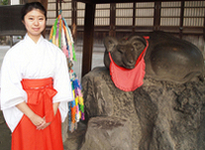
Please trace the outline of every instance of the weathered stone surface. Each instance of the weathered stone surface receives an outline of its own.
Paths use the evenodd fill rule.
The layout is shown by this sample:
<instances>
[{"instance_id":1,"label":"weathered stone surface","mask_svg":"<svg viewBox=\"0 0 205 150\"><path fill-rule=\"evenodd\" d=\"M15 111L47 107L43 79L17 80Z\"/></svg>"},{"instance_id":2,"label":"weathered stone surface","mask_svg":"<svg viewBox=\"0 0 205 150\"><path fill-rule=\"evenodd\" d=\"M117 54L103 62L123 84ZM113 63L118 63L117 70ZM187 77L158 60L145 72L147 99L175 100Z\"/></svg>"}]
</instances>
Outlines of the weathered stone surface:
<instances>
[{"instance_id":1,"label":"weathered stone surface","mask_svg":"<svg viewBox=\"0 0 205 150\"><path fill-rule=\"evenodd\" d=\"M191 82L181 85L177 84L173 84L166 82L157 82L153 80L145 79L145 84L134 92L135 98L135 106L138 116L139 116L142 129L142 135L143 135L139 144L139 149L176 150L195 150L200 149L199 147L205 148L203 134L200 138L200 134L205 133L205 129L200 129L201 131L199 133L199 128L204 128L204 107L205 97L204 82Z\"/></svg>"},{"instance_id":2,"label":"weathered stone surface","mask_svg":"<svg viewBox=\"0 0 205 150\"><path fill-rule=\"evenodd\" d=\"M88 120L95 116L111 117L115 117L127 120L131 122L130 130L132 135L132 142L133 150L201 150L205 149L205 86L204 81L199 80L182 84L176 84L172 82L162 81L157 81L150 78L145 78L142 86L133 92L125 92L116 88L109 75L109 70L107 70L103 67L98 67L93 70L83 77L82 84L84 91L84 97L87 116Z\"/></svg>"},{"instance_id":3,"label":"weathered stone surface","mask_svg":"<svg viewBox=\"0 0 205 150\"><path fill-rule=\"evenodd\" d=\"M99 67L94 69L89 73L85 76L84 76L82 81L84 101L85 101L86 119L90 119L91 117L102 116L109 116L118 117L122 119L126 119L130 121L132 126L133 127L130 127L132 139L133 148L138 146L140 139L141 136L139 119L135 109L134 102L134 97L133 92L126 92L122 91L115 87L115 86L110 77L109 72L105 67Z\"/></svg>"},{"instance_id":4,"label":"weathered stone surface","mask_svg":"<svg viewBox=\"0 0 205 150\"><path fill-rule=\"evenodd\" d=\"M66 141L64 143L64 150L79 150L79 149L81 146L82 141L83 141L86 130L86 124L82 122L79 122L78 125L77 129L73 132L72 133L69 131L68 130L67 135L68 135Z\"/></svg>"},{"instance_id":5,"label":"weathered stone surface","mask_svg":"<svg viewBox=\"0 0 205 150\"><path fill-rule=\"evenodd\" d=\"M94 117L89 120L84 142L80 150L132 150L132 144L130 127L130 122L125 119L118 118L114 117Z\"/></svg>"},{"instance_id":6,"label":"weathered stone surface","mask_svg":"<svg viewBox=\"0 0 205 150\"><path fill-rule=\"evenodd\" d=\"M114 108L113 100L113 96L109 88L109 84L113 84L112 82L108 84L104 78L105 75L107 78L107 69L103 67L99 70L100 69L95 69L94 72L96 73L93 73L89 74L88 78L86 78L87 76L83 78L82 86L85 88L83 95L87 102L85 103L85 107L88 108L96 108L94 109L89 109L85 112L87 113L89 117L100 116L109 116L113 115L113 106ZM105 74L100 70L105 70Z\"/></svg>"},{"instance_id":7,"label":"weathered stone surface","mask_svg":"<svg viewBox=\"0 0 205 150\"><path fill-rule=\"evenodd\" d=\"M0 124L3 124L5 121L3 117L3 114L1 110L0 113Z\"/></svg>"},{"instance_id":8,"label":"weathered stone surface","mask_svg":"<svg viewBox=\"0 0 205 150\"><path fill-rule=\"evenodd\" d=\"M64 143L68 137L68 123L69 125L68 120L68 115L65 120L62 124L62 137Z\"/></svg>"}]
</instances>

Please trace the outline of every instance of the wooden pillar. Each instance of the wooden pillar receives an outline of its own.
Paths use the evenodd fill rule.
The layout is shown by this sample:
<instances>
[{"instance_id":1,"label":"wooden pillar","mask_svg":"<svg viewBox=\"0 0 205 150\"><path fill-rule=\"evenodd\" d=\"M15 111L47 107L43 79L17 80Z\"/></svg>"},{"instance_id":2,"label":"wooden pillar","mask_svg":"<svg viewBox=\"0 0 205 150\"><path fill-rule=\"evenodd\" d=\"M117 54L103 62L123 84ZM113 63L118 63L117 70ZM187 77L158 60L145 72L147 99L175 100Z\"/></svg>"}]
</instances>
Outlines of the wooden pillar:
<instances>
[{"instance_id":1,"label":"wooden pillar","mask_svg":"<svg viewBox=\"0 0 205 150\"><path fill-rule=\"evenodd\" d=\"M179 34L180 39L182 39L183 33L183 26L184 12L184 3L186 2L182 1L181 3L181 7L180 20Z\"/></svg>"},{"instance_id":2,"label":"wooden pillar","mask_svg":"<svg viewBox=\"0 0 205 150\"><path fill-rule=\"evenodd\" d=\"M116 3L111 3L110 6L110 27L109 36L115 37L116 35L115 27L116 25L116 19L115 21L116 17Z\"/></svg>"},{"instance_id":3,"label":"wooden pillar","mask_svg":"<svg viewBox=\"0 0 205 150\"><path fill-rule=\"evenodd\" d=\"M57 18L59 13L57 12L59 11L58 6L58 0L56 0L56 18Z\"/></svg>"},{"instance_id":4,"label":"wooden pillar","mask_svg":"<svg viewBox=\"0 0 205 150\"><path fill-rule=\"evenodd\" d=\"M92 60L93 44L94 25L95 10L96 4L94 4L86 3L85 15L84 26L84 31L83 48L83 57L82 62L83 60L82 69L82 77L86 74L91 70Z\"/></svg>"},{"instance_id":5,"label":"wooden pillar","mask_svg":"<svg viewBox=\"0 0 205 150\"><path fill-rule=\"evenodd\" d=\"M77 36L77 2L76 1L72 1L72 33L74 41L76 40Z\"/></svg>"},{"instance_id":6,"label":"wooden pillar","mask_svg":"<svg viewBox=\"0 0 205 150\"><path fill-rule=\"evenodd\" d=\"M136 3L134 1L133 6L133 17L132 22L133 20L132 29L132 33L135 33L135 28L136 20L135 16L136 18Z\"/></svg>"},{"instance_id":7,"label":"wooden pillar","mask_svg":"<svg viewBox=\"0 0 205 150\"><path fill-rule=\"evenodd\" d=\"M203 37L205 41L205 11L204 14L204 24L203 33ZM204 48L205 50L205 47Z\"/></svg>"},{"instance_id":8,"label":"wooden pillar","mask_svg":"<svg viewBox=\"0 0 205 150\"><path fill-rule=\"evenodd\" d=\"M154 30L159 30L160 25L161 11L161 2L155 2L154 18Z\"/></svg>"}]
</instances>

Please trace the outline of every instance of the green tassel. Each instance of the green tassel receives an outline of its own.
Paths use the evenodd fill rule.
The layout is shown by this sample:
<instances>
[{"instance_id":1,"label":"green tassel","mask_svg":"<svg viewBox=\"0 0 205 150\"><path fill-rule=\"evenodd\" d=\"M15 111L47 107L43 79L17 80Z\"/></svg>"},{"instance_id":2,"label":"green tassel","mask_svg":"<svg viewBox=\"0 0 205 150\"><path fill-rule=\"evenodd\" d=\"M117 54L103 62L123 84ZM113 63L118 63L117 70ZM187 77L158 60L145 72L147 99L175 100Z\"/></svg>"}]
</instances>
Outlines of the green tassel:
<instances>
[{"instance_id":1,"label":"green tassel","mask_svg":"<svg viewBox=\"0 0 205 150\"><path fill-rule=\"evenodd\" d=\"M74 44L72 44L73 57L73 60L76 61L77 61L76 56L75 49L74 48Z\"/></svg>"},{"instance_id":2,"label":"green tassel","mask_svg":"<svg viewBox=\"0 0 205 150\"><path fill-rule=\"evenodd\" d=\"M53 32L53 36L55 36L56 35L57 27L58 18L56 18L54 25Z\"/></svg>"},{"instance_id":3,"label":"green tassel","mask_svg":"<svg viewBox=\"0 0 205 150\"><path fill-rule=\"evenodd\" d=\"M84 112L84 105L80 105L80 109L83 114Z\"/></svg>"}]
</instances>

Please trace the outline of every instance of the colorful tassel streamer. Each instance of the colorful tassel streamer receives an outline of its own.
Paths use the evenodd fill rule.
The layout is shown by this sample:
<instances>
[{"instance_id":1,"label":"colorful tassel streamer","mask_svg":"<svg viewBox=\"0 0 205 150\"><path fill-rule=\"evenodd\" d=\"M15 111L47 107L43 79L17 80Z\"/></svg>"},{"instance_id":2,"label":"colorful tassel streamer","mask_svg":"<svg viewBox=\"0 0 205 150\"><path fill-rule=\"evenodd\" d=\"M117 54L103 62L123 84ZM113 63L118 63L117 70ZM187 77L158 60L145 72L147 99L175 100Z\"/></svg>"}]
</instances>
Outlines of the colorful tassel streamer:
<instances>
[{"instance_id":1,"label":"colorful tassel streamer","mask_svg":"<svg viewBox=\"0 0 205 150\"><path fill-rule=\"evenodd\" d=\"M60 48L64 53L68 59L69 64L74 64L74 61L76 61L76 56L74 47L74 43L70 28L68 26L65 19L62 16L60 10L60 15L56 18L55 22L51 29L49 37L49 41L51 42ZM84 101L83 96L81 92L82 88L80 83L75 72L73 70L72 65L69 65L69 71L71 84L73 92L74 100L71 102L69 102L69 114L68 118L69 122L69 130L72 132L77 129L77 122L78 122L85 119L84 110Z\"/></svg>"}]
</instances>

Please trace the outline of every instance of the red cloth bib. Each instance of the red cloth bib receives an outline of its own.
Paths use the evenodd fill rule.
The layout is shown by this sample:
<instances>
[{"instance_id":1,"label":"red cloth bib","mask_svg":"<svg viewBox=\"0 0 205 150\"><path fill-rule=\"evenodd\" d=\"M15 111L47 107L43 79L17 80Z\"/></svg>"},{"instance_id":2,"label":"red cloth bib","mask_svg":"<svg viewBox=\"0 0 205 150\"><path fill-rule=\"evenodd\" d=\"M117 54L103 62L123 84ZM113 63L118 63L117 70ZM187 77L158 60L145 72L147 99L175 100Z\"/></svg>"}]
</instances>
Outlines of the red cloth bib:
<instances>
[{"instance_id":1,"label":"red cloth bib","mask_svg":"<svg viewBox=\"0 0 205 150\"><path fill-rule=\"evenodd\" d=\"M114 62L111 56L110 52L109 51L109 56L111 61L110 66L110 72L111 78L115 85L115 86L121 90L126 91L133 91L135 90L143 84L143 80L145 73L145 64L144 57L149 44L147 39L149 39L149 37L144 37L144 38L146 41L146 46L145 48L140 55L137 60L135 66L135 68L131 69L127 69L119 66Z\"/></svg>"}]
</instances>

